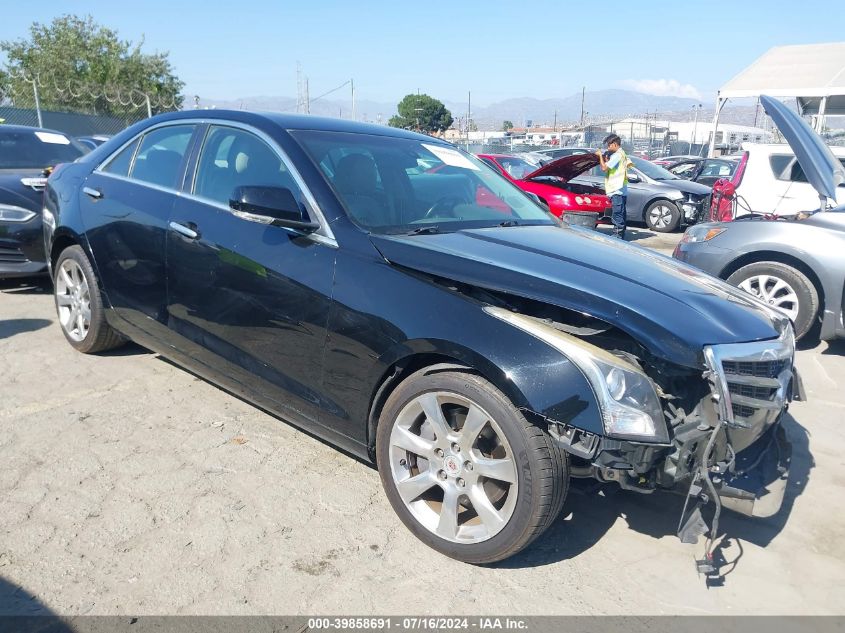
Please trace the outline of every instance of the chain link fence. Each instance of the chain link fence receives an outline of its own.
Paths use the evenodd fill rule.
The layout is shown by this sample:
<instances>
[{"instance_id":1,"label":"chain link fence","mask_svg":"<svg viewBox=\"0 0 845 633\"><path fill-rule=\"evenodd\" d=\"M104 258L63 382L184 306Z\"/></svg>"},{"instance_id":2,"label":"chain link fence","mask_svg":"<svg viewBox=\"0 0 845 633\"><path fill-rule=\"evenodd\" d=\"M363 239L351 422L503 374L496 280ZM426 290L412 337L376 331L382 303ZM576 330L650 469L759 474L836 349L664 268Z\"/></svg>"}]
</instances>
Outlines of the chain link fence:
<instances>
[{"instance_id":1,"label":"chain link fence","mask_svg":"<svg viewBox=\"0 0 845 633\"><path fill-rule=\"evenodd\" d=\"M76 85L43 78L18 75L0 79L0 124L40 127L57 130L72 136L113 135L138 121L158 113L182 109L179 100L165 98L133 89L110 89L106 86L88 85Z\"/></svg>"}]
</instances>

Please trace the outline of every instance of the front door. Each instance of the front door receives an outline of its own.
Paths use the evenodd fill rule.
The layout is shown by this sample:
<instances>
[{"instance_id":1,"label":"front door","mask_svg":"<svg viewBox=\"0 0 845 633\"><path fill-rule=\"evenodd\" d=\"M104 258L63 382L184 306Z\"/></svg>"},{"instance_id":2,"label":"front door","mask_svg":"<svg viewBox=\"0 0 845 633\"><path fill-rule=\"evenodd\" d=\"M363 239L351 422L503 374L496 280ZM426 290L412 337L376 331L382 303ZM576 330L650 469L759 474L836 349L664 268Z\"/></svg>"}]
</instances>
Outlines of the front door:
<instances>
[{"instance_id":1,"label":"front door","mask_svg":"<svg viewBox=\"0 0 845 633\"><path fill-rule=\"evenodd\" d=\"M265 406L294 421L321 422L322 412L333 407L322 399L321 373L336 249L331 243L281 228L244 219L230 212L228 202L235 186L263 186L288 187L302 205L307 205L301 191L278 151L253 131L222 125L209 126L200 152L191 193L180 197L173 208L167 240L169 288L167 313L176 348L186 350L211 373L258 398Z\"/></svg>"}]
</instances>

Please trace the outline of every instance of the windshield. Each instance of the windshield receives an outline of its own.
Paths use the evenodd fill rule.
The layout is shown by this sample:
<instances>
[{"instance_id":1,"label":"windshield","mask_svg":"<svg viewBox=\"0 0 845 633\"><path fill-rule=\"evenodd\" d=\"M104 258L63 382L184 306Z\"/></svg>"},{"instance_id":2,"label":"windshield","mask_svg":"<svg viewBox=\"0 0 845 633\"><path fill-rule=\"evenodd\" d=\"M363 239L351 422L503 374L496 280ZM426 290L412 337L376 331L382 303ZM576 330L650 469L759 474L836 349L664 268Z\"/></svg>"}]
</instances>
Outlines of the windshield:
<instances>
[{"instance_id":1,"label":"windshield","mask_svg":"<svg viewBox=\"0 0 845 633\"><path fill-rule=\"evenodd\" d=\"M4 130L0 126L0 169L29 169L44 168L65 162L72 162L84 154L85 150L75 141L60 133L37 130Z\"/></svg>"},{"instance_id":2,"label":"windshield","mask_svg":"<svg viewBox=\"0 0 845 633\"><path fill-rule=\"evenodd\" d=\"M634 156L628 156L636 169L651 179L659 181L664 180L675 180L680 178L663 168L647 160Z\"/></svg>"},{"instance_id":3,"label":"windshield","mask_svg":"<svg viewBox=\"0 0 845 633\"><path fill-rule=\"evenodd\" d=\"M481 161L435 139L430 141L376 135L320 131L291 131L292 135L318 167L353 221L374 233L439 232L503 225L556 224L550 215L519 189Z\"/></svg>"}]
</instances>

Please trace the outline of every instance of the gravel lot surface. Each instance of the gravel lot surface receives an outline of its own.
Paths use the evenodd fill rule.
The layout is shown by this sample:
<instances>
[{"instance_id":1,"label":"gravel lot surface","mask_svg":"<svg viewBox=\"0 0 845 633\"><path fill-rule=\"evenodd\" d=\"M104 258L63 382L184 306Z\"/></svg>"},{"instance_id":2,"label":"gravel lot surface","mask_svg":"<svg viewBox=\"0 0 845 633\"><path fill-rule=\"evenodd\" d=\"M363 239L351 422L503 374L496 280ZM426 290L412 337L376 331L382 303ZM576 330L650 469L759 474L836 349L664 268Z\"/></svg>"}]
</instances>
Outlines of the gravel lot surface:
<instances>
[{"instance_id":1,"label":"gravel lot surface","mask_svg":"<svg viewBox=\"0 0 845 633\"><path fill-rule=\"evenodd\" d=\"M764 614L845 614L845 468L845 342L823 343L799 353L798 365L811 400L793 404L787 426L795 451L787 502L778 516L762 521L726 514L722 524L728 538L724 558L735 562L721 587L707 587L692 563L704 546L683 545L674 537L681 500L662 494L643 496L585 482L574 486L561 517L543 538L516 558L494 567L472 567L448 559L421 545L401 524L384 497L376 471L134 345L100 356L82 356L63 341L48 286L0 281L0 604L0 613L117 614ZM678 236L650 237L642 230L642 243L670 252Z\"/></svg>"}]
</instances>

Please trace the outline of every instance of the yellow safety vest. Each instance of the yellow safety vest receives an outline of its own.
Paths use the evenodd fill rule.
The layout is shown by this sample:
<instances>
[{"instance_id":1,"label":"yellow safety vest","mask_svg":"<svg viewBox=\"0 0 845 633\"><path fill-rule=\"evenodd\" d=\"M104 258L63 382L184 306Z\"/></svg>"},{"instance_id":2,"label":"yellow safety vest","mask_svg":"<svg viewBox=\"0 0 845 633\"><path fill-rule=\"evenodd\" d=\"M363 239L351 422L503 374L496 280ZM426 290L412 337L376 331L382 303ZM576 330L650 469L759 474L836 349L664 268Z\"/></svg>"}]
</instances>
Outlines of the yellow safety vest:
<instances>
[{"instance_id":1,"label":"yellow safety vest","mask_svg":"<svg viewBox=\"0 0 845 633\"><path fill-rule=\"evenodd\" d=\"M627 169L629 161L624 150L620 148L616 152L619 158L619 161L616 166L607 170L605 178L605 190L609 196L613 192L621 192L628 182Z\"/></svg>"}]
</instances>

